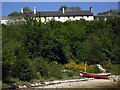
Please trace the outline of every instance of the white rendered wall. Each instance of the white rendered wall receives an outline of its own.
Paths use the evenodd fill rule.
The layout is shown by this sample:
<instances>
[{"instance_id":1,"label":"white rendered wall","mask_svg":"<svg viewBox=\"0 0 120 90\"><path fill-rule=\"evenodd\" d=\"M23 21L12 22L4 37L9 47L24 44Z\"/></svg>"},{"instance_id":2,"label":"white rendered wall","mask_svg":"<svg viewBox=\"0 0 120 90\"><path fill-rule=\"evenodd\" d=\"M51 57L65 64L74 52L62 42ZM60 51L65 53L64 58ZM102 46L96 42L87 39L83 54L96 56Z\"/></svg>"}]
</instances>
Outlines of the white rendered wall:
<instances>
[{"instance_id":1,"label":"white rendered wall","mask_svg":"<svg viewBox=\"0 0 120 90\"><path fill-rule=\"evenodd\" d=\"M43 17L41 17L41 22L45 22L45 18Z\"/></svg>"},{"instance_id":2,"label":"white rendered wall","mask_svg":"<svg viewBox=\"0 0 120 90\"><path fill-rule=\"evenodd\" d=\"M72 17L74 16L69 17L68 16L64 17L53 17L55 18L51 17L46 17L46 20L45 19L44 17L41 17L41 22L45 22L45 21L47 22L53 19L57 21L66 22L64 21L71 20L72 21L77 20L84 19L88 21L94 20L94 17L92 16L82 16L84 17L80 16L78 16Z\"/></svg>"},{"instance_id":3,"label":"white rendered wall","mask_svg":"<svg viewBox=\"0 0 120 90\"><path fill-rule=\"evenodd\" d=\"M7 24L8 20L1 20L1 24Z\"/></svg>"},{"instance_id":4,"label":"white rendered wall","mask_svg":"<svg viewBox=\"0 0 120 90\"><path fill-rule=\"evenodd\" d=\"M63 17L61 17L60 16L59 21L64 22L65 22L65 18Z\"/></svg>"},{"instance_id":5,"label":"white rendered wall","mask_svg":"<svg viewBox=\"0 0 120 90\"><path fill-rule=\"evenodd\" d=\"M92 16L87 16L89 17L85 16L83 18L88 21L94 20L94 17Z\"/></svg>"}]
</instances>

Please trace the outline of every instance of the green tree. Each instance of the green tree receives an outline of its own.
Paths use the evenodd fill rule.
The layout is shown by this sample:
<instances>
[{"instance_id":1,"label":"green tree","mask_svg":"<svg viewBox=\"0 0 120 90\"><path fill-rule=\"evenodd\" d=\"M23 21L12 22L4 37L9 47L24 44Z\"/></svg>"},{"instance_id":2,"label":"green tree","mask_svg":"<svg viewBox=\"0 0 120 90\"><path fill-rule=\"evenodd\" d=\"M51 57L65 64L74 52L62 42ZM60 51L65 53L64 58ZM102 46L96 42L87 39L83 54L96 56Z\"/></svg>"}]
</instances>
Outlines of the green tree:
<instances>
[{"instance_id":1,"label":"green tree","mask_svg":"<svg viewBox=\"0 0 120 90\"><path fill-rule=\"evenodd\" d=\"M13 12L7 15L10 16L14 16L15 17L22 16L22 13L14 11L15 12ZM32 11L29 7L25 7L24 6L23 11L29 11L27 12Z\"/></svg>"},{"instance_id":2,"label":"green tree","mask_svg":"<svg viewBox=\"0 0 120 90\"><path fill-rule=\"evenodd\" d=\"M9 16L13 16L18 17L16 16L21 16L21 13L14 11L16 12L13 12L7 15Z\"/></svg>"},{"instance_id":3,"label":"green tree","mask_svg":"<svg viewBox=\"0 0 120 90\"><path fill-rule=\"evenodd\" d=\"M73 7L69 7L66 9L72 11L81 10L81 8L79 7L71 6Z\"/></svg>"},{"instance_id":4,"label":"green tree","mask_svg":"<svg viewBox=\"0 0 120 90\"><path fill-rule=\"evenodd\" d=\"M59 9L60 11L64 8L66 11L67 7L68 6L63 5L65 6L61 6Z\"/></svg>"},{"instance_id":5,"label":"green tree","mask_svg":"<svg viewBox=\"0 0 120 90\"><path fill-rule=\"evenodd\" d=\"M24 11L33 11L28 7L24 7L23 10Z\"/></svg>"},{"instance_id":6,"label":"green tree","mask_svg":"<svg viewBox=\"0 0 120 90\"><path fill-rule=\"evenodd\" d=\"M118 10L114 9L110 9L110 10L103 12L97 14L100 15L107 15L105 14L112 16L116 16L114 15L118 16L119 12Z\"/></svg>"}]
</instances>

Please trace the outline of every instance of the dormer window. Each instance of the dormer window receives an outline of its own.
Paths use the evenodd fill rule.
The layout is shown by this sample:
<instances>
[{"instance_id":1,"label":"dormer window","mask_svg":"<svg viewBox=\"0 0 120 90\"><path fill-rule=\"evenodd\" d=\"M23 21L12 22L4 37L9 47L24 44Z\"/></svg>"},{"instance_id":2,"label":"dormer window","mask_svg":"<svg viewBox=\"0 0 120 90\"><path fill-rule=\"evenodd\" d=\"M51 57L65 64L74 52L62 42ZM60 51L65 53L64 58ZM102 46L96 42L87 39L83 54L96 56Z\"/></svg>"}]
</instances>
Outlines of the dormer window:
<instances>
[{"instance_id":1,"label":"dormer window","mask_svg":"<svg viewBox=\"0 0 120 90\"><path fill-rule=\"evenodd\" d=\"M75 16L72 17L75 18Z\"/></svg>"}]
</instances>

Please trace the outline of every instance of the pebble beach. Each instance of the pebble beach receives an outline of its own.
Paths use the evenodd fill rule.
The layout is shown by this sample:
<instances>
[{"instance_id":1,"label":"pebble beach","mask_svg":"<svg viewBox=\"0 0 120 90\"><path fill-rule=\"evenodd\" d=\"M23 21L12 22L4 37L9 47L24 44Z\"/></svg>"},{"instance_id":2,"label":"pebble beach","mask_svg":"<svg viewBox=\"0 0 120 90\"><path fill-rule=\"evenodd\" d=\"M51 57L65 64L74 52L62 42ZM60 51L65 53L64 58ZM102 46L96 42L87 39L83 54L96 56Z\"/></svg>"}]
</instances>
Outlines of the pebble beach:
<instances>
[{"instance_id":1,"label":"pebble beach","mask_svg":"<svg viewBox=\"0 0 120 90\"><path fill-rule=\"evenodd\" d=\"M118 79L113 79L115 80L111 79L110 80L108 79L89 79L87 80L82 81L70 82L57 84L51 85L49 85L37 87L35 88L115 88L119 87L119 84Z\"/></svg>"},{"instance_id":2,"label":"pebble beach","mask_svg":"<svg viewBox=\"0 0 120 90\"><path fill-rule=\"evenodd\" d=\"M39 90L43 89L47 89L51 88L56 89L65 88L69 89L72 88L70 89L74 88L78 89L79 88L119 88L120 84L120 78L119 78L120 76L115 76L117 77L112 77L108 79L100 79L88 78L78 79L66 80L62 80L48 81L44 82L44 84L42 83L43 84L39 83L36 83L30 84L31 87L28 88L34 89L41 89ZM26 89L29 87L24 87L26 86L22 87L22 86L19 88L26 88Z\"/></svg>"}]
</instances>

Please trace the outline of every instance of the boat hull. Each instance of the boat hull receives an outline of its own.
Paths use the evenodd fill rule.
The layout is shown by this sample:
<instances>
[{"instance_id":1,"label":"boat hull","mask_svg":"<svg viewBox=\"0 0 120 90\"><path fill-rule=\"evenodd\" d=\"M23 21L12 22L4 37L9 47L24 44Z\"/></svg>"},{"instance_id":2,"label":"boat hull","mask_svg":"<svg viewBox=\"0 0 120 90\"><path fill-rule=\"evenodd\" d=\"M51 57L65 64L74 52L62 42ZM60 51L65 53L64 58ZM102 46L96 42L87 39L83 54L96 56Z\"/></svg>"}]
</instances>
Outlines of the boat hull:
<instances>
[{"instance_id":1,"label":"boat hull","mask_svg":"<svg viewBox=\"0 0 120 90\"><path fill-rule=\"evenodd\" d=\"M108 73L105 73L97 74L84 72L80 72L80 74L86 77L96 78L101 79L108 79L108 77L112 74Z\"/></svg>"}]
</instances>

